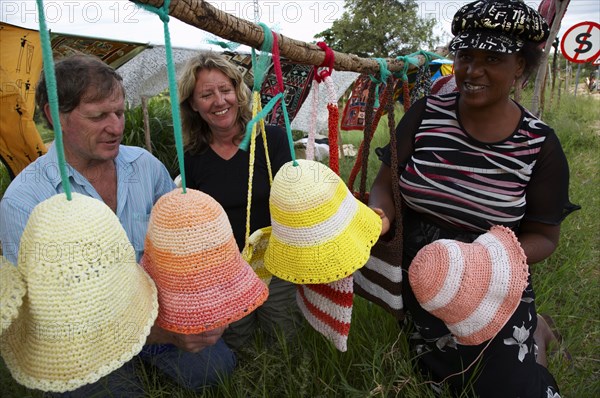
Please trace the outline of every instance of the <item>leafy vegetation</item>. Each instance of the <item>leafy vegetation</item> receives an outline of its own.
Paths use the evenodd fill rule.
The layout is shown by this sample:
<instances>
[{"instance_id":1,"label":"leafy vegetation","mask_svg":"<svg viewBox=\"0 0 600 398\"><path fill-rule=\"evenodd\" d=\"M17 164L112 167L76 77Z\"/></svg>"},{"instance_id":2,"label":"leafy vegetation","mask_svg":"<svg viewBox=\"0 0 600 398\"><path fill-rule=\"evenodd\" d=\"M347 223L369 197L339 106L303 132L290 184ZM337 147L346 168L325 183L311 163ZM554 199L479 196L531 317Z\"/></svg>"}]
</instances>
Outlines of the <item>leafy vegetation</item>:
<instances>
[{"instance_id":1,"label":"leafy vegetation","mask_svg":"<svg viewBox=\"0 0 600 398\"><path fill-rule=\"evenodd\" d=\"M433 48L433 44L439 40L432 32L437 21L430 19L425 19L420 17L417 1L411 0L345 0L344 5L345 11L341 17L333 22L332 26L324 31L317 34L315 38L322 38L333 49L340 52L355 54L362 57L390 57L412 53L422 48Z\"/></svg>"},{"instance_id":2,"label":"leafy vegetation","mask_svg":"<svg viewBox=\"0 0 600 398\"><path fill-rule=\"evenodd\" d=\"M166 166L172 178L180 174L176 152L170 100L168 95L161 95L149 99L147 104L149 128L151 143L151 152ZM142 147L146 148L146 143L144 122L143 107L140 105L136 107L128 109L125 115L125 128L123 140L123 144Z\"/></svg>"}]
</instances>

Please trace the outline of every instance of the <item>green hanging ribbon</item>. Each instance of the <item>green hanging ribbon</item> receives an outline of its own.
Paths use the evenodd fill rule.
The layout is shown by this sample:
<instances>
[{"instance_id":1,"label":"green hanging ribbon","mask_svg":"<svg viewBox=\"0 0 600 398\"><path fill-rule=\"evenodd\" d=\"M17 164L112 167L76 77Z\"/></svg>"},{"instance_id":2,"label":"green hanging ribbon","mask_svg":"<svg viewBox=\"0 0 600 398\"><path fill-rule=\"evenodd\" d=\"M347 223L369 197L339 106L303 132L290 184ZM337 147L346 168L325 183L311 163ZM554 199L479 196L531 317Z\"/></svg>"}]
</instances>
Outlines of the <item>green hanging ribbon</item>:
<instances>
[{"instance_id":1,"label":"green hanging ribbon","mask_svg":"<svg viewBox=\"0 0 600 398\"><path fill-rule=\"evenodd\" d=\"M260 92L264 80L270 67L271 54L273 50L273 37L271 29L265 23L259 23L264 32L264 39L261 48L261 54L257 57L254 49L252 49L252 60L254 76L253 92ZM282 110L284 117L285 124L293 165L297 166L293 144L293 139L291 131L291 125L286 105L283 96L284 92L280 92L272 98L258 114L247 124L245 134L243 139L239 146L242 150L247 151L252 133L253 127L257 122L266 117L269 112L273 109L277 102L281 99Z\"/></svg>"},{"instance_id":2,"label":"green hanging ribbon","mask_svg":"<svg viewBox=\"0 0 600 398\"><path fill-rule=\"evenodd\" d=\"M419 59L411 55L406 55L408 56L397 56L395 60L403 62L403 69L399 73L395 73L394 76L401 79L402 80L407 82L408 78L407 73L410 65L419 66Z\"/></svg>"},{"instance_id":3,"label":"green hanging ribbon","mask_svg":"<svg viewBox=\"0 0 600 398\"><path fill-rule=\"evenodd\" d=\"M55 136L55 142L59 168L64 192L65 192L68 201L72 199L70 182L68 177L64 152L63 136L61 127L56 78L50 38L49 32L46 23L43 4L43 0L36 0L38 11L43 62L43 66L49 105L53 123L53 128Z\"/></svg>"},{"instance_id":4,"label":"green hanging ribbon","mask_svg":"<svg viewBox=\"0 0 600 398\"><path fill-rule=\"evenodd\" d=\"M182 191L186 194L186 181L184 163L184 158L180 110L179 97L176 81L176 74L170 35L168 23L170 18L168 12L169 10L170 0L164 0L163 6L158 8L144 4L135 3L140 7L158 15L163 22L165 45L167 60L167 70L169 85L169 91L173 122L175 140L182 185Z\"/></svg>"},{"instance_id":5,"label":"green hanging ribbon","mask_svg":"<svg viewBox=\"0 0 600 398\"><path fill-rule=\"evenodd\" d=\"M374 106L375 108L379 108L380 104L379 100L380 94L380 88L381 84L386 82L388 78L391 73L387 67L387 63L385 59L381 58L375 58L379 65L380 73L379 79L372 75L369 75L369 77L373 83L376 83L375 99Z\"/></svg>"},{"instance_id":6,"label":"green hanging ribbon","mask_svg":"<svg viewBox=\"0 0 600 398\"><path fill-rule=\"evenodd\" d=\"M424 50L420 50L415 52L408 55L408 57L412 57L415 58L419 55L421 55L425 58L424 67L429 67L430 62L434 59L438 59L445 58L436 53L430 52Z\"/></svg>"}]
</instances>

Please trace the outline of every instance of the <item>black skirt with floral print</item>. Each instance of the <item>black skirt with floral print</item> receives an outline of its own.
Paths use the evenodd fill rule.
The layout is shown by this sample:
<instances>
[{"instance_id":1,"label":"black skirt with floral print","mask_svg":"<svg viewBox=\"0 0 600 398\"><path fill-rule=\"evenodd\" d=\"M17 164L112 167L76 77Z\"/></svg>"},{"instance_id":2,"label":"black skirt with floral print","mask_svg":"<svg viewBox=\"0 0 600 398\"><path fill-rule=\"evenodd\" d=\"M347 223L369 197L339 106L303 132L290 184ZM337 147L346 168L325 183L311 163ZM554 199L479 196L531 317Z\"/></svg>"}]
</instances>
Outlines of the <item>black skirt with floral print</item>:
<instances>
[{"instance_id":1,"label":"black skirt with floral print","mask_svg":"<svg viewBox=\"0 0 600 398\"><path fill-rule=\"evenodd\" d=\"M403 300L405 308L409 312L408 322L413 323L410 338L411 347L416 351L419 367L426 376L436 383L446 382L457 395L463 393L469 396L492 397L527 397L559 398L558 387L553 377L546 368L536 363L536 347L534 343L533 334L537 326L537 315L535 307L535 296L530 279L527 287L523 293L520 304L508 322L492 340L476 346L460 345L442 321L429 313L420 306L411 289L407 270L416 253L425 245L439 239L453 239L469 243L476 239L478 234L460 232L444 229L425 220L414 212L407 210L404 216Z\"/></svg>"}]
</instances>

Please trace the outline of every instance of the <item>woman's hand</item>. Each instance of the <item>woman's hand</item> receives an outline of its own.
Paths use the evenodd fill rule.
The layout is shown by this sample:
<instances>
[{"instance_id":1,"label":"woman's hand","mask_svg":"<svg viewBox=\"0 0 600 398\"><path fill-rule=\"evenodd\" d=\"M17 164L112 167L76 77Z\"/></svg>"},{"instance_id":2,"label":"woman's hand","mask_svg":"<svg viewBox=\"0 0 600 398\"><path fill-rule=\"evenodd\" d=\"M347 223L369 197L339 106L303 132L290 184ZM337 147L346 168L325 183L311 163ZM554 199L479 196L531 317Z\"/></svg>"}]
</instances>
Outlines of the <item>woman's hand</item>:
<instances>
[{"instance_id":1,"label":"woman's hand","mask_svg":"<svg viewBox=\"0 0 600 398\"><path fill-rule=\"evenodd\" d=\"M380 237L386 234L389 230L391 225L390 221L383 210L379 208L374 207L372 208L371 208L374 212L380 216L382 223L382 229L380 233Z\"/></svg>"},{"instance_id":2,"label":"woman's hand","mask_svg":"<svg viewBox=\"0 0 600 398\"><path fill-rule=\"evenodd\" d=\"M219 339L227 328L227 326L222 327L198 334L193 334L187 335L168 331L155 324L147 340L146 344L172 344L182 350L194 353L199 352L205 348L214 345Z\"/></svg>"}]
</instances>

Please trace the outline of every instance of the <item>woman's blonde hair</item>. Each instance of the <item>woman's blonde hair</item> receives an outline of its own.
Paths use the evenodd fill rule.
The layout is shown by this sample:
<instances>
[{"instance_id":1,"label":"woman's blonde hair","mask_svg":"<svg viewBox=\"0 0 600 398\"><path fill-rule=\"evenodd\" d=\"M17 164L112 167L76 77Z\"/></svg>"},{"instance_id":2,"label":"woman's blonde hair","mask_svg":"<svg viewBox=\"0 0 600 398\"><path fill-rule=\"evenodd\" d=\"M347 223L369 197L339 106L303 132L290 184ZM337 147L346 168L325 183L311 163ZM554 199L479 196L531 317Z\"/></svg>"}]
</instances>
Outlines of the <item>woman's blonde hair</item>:
<instances>
[{"instance_id":1,"label":"woman's blonde hair","mask_svg":"<svg viewBox=\"0 0 600 398\"><path fill-rule=\"evenodd\" d=\"M242 74L234 65L221 55L211 51L200 53L189 60L185 65L178 83L178 88L180 99L181 116L184 151L194 155L207 149L213 138L212 132L209 126L191 106L191 102L198 72L204 69L217 70L229 77L234 87L239 108L238 115L238 122L241 127L240 133L232 141L239 142L243 137L247 123L251 120L252 115L250 105L251 91L244 82Z\"/></svg>"}]
</instances>

